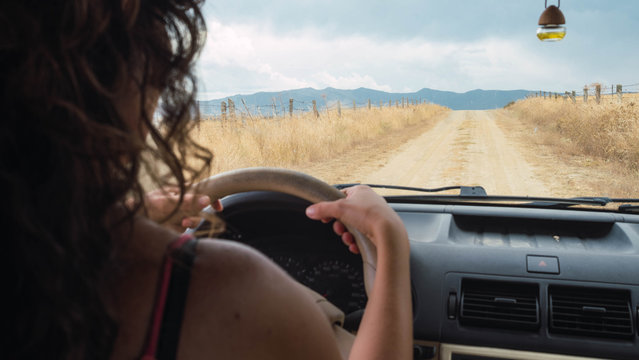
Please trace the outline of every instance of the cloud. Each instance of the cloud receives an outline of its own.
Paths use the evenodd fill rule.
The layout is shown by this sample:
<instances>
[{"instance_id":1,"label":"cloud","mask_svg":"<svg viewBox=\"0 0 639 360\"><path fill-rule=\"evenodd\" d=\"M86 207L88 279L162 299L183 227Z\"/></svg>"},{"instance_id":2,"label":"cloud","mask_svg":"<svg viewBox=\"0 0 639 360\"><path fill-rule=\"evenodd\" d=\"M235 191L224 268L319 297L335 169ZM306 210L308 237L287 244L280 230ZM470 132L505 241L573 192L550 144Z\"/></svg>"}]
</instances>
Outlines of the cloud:
<instances>
[{"instance_id":1,"label":"cloud","mask_svg":"<svg viewBox=\"0 0 639 360\"><path fill-rule=\"evenodd\" d=\"M369 73L359 71L368 69L362 62L358 53L366 49L371 49L373 44L370 40L359 37L349 37L341 39L326 39L314 30L306 30L284 35L273 33L270 28L237 24L223 24L216 20L209 20L208 24L209 32L206 45L200 59L198 69L204 87L210 92L219 93L212 84L218 83L214 76L226 71L242 75L235 77L236 92L260 90L281 90L293 88L309 87L322 88L326 87L347 88L367 87L381 90L392 91L391 85L381 83ZM256 84L256 79L262 83Z\"/></svg>"},{"instance_id":2,"label":"cloud","mask_svg":"<svg viewBox=\"0 0 639 360\"><path fill-rule=\"evenodd\" d=\"M267 25L224 23L215 18L209 18L207 43L201 57L198 67L202 89L209 93L229 95L262 91L274 91L307 87L321 88L330 87L349 89L363 87L387 91L415 91L425 87L443 90L465 91L477 88L490 89L557 89L568 86L574 81L581 81L570 58L556 59L549 49L536 48L538 42L518 39L485 38L468 41L435 41L418 37L400 40L378 39L357 34L337 37L327 35L319 29L310 27L279 34Z\"/></svg>"}]
</instances>

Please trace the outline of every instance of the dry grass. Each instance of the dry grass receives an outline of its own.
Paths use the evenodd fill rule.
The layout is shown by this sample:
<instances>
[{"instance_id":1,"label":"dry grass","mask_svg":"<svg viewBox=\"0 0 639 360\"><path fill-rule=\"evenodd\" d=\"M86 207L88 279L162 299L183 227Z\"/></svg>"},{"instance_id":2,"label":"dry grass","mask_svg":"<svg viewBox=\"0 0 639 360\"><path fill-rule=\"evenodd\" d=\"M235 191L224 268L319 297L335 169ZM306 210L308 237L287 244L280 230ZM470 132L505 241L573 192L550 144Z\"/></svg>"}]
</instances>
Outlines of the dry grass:
<instances>
[{"instance_id":1,"label":"dry grass","mask_svg":"<svg viewBox=\"0 0 639 360\"><path fill-rule=\"evenodd\" d=\"M536 142L553 148L553 152L559 157L582 156L599 165L598 170L611 172L608 176L618 178L616 190L606 189L606 192L636 196L639 191L639 95L624 94L623 103L619 104L615 97L604 97L598 106L591 97L586 105L580 97L575 105L571 100L534 98L519 101L507 107L523 122L535 128Z\"/></svg>"},{"instance_id":2,"label":"dry grass","mask_svg":"<svg viewBox=\"0 0 639 360\"><path fill-rule=\"evenodd\" d=\"M210 120L202 122L193 134L195 139L213 152L215 157L212 166L212 174L238 168L257 166L268 166L294 168L299 168L306 164L321 162L332 159L361 144L383 137L388 134L422 122L434 121L437 115L444 113L448 109L437 105L425 104L403 108L381 108L350 110L343 110L340 118L335 111L322 113L318 120L311 113L277 118L258 118L229 121Z\"/></svg>"}]
</instances>

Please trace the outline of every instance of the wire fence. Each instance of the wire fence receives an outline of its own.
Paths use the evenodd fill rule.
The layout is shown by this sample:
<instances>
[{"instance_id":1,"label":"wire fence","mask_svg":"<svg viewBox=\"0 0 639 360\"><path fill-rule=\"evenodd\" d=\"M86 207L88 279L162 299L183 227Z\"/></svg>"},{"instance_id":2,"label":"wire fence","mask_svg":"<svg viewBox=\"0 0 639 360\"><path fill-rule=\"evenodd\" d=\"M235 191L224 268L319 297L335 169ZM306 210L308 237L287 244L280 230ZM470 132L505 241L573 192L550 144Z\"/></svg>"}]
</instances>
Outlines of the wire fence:
<instances>
[{"instance_id":1,"label":"wire fence","mask_svg":"<svg viewBox=\"0 0 639 360\"><path fill-rule=\"evenodd\" d=\"M566 91L562 93L549 91L537 91L532 93L529 97L542 97L546 99L555 99L572 100L575 104L578 98L583 100L583 102L593 102L599 104L605 99L607 103L614 102L623 103L624 99L624 95L637 94L639 93L639 83L625 84L608 84L592 83L594 84L586 85L580 90L574 90Z\"/></svg>"},{"instance_id":2,"label":"wire fence","mask_svg":"<svg viewBox=\"0 0 639 360\"><path fill-rule=\"evenodd\" d=\"M253 104L249 104L240 97L238 105L237 100L239 99L235 96L235 100L228 98L227 100L211 104L199 104L200 110L204 117L211 119L218 119L222 120L242 118L261 118L290 117L308 113L312 113L319 118L324 114L335 113L338 117L345 111L367 110L393 107L398 108L404 108L431 103L423 99L413 99L405 97L394 99L375 101L369 99L363 102L351 101L328 101L285 99L281 97L273 97L271 103Z\"/></svg>"}]
</instances>

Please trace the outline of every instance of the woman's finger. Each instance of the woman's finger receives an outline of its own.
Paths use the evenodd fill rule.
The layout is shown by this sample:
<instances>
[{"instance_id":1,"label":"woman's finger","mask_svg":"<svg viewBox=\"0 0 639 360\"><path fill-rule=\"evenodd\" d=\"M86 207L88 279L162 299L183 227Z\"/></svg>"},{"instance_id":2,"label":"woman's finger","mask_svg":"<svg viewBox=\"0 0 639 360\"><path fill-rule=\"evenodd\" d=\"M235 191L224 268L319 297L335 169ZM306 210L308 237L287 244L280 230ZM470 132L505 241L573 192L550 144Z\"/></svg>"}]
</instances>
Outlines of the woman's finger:
<instances>
[{"instance_id":1,"label":"woman's finger","mask_svg":"<svg viewBox=\"0 0 639 360\"><path fill-rule=\"evenodd\" d=\"M359 254L359 249L356 243L353 235L349 232L344 232L341 236L342 242L348 247L349 251L350 251L355 254Z\"/></svg>"},{"instance_id":2,"label":"woman's finger","mask_svg":"<svg viewBox=\"0 0 639 360\"><path fill-rule=\"evenodd\" d=\"M353 244L349 246L349 251L353 253L354 254L360 254L359 249L356 244Z\"/></svg>"},{"instance_id":3,"label":"woman's finger","mask_svg":"<svg viewBox=\"0 0 639 360\"><path fill-rule=\"evenodd\" d=\"M223 210L223 206L220 200L218 199L216 199L211 205L214 210L219 212Z\"/></svg>"},{"instance_id":4,"label":"woman's finger","mask_svg":"<svg viewBox=\"0 0 639 360\"><path fill-rule=\"evenodd\" d=\"M184 217L181 222L181 226L184 228L188 228L197 226L201 221L204 218L197 216L192 216L188 217Z\"/></svg>"},{"instance_id":5,"label":"woman's finger","mask_svg":"<svg viewBox=\"0 0 639 360\"><path fill-rule=\"evenodd\" d=\"M336 234L340 236L346 232L346 229L344 225L339 221L335 221L333 225L333 229Z\"/></svg>"},{"instance_id":6,"label":"woman's finger","mask_svg":"<svg viewBox=\"0 0 639 360\"><path fill-rule=\"evenodd\" d=\"M209 196L205 195L198 195L198 200L197 200L199 205L202 209L207 206L212 204L211 199Z\"/></svg>"},{"instance_id":7,"label":"woman's finger","mask_svg":"<svg viewBox=\"0 0 639 360\"><path fill-rule=\"evenodd\" d=\"M306 210L306 215L310 218L316 220L322 220L334 218L339 218L342 213L339 203L341 200L325 202L320 202L309 206Z\"/></svg>"},{"instance_id":8,"label":"woman's finger","mask_svg":"<svg viewBox=\"0 0 639 360\"><path fill-rule=\"evenodd\" d=\"M341 235L342 242L347 246L349 246L355 243L353 236L350 233L346 232Z\"/></svg>"},{"instance_id":9,"label":"woman's finger","mask_svg":"<svg viewBox=\"0 0 639 360\"><path fill-rule=\"evenodd\" d=\"M188 216L194 215L207 206L211 205L211 201L210 197L206 195L186 193L183 198L183 201L180 207L180 210L183 215Z\"/></svg>"}]
</instances>

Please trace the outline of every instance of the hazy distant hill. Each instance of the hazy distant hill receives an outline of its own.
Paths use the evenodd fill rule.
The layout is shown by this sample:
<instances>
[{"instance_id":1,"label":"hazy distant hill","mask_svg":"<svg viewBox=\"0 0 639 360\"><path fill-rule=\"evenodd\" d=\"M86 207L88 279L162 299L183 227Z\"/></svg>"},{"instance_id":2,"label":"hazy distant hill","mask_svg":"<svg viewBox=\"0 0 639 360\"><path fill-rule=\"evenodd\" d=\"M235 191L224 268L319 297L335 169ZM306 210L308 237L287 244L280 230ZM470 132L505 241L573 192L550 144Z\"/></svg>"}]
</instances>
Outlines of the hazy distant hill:
<instances>
[{"instance_id":1,"label":"hazy distant hill","mask_svg":"<svg viewBox=\"0 0 639 360\"><path fill-rule=\"evenodd\" d=\"M260 92L250 95L236 95L231 97L238 111L245 112L247 107L252 113L260 112L265 115L271 115L274 109L280 114L289 109L289 99L294 99L294 110L298 112L312 110L312 101L316 100L318 107L323 110L326 106L333 107L339 100L344 108L353 107L353 100L358 107L366 106L370 98L372 106L379 106L380 101L387 107L390 100L394 106L396 101L406 98L410 100L421 100L442 105L455 110L479 110L501 108L510 102L523 98L532 92L525 90L474 90L462 93L434 90L425 88L413 93L392 93L364 88L352 90L342 90L329 87L321 90L310 88L272 92ZM200 109L203 114L216 115L220 114L220 104L229 98L200 101ZM242 104L242 99L246 105Z\"/></svg>"}]
</instances>

